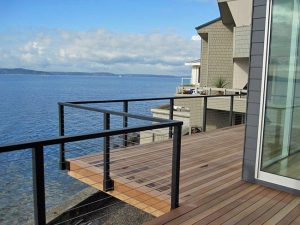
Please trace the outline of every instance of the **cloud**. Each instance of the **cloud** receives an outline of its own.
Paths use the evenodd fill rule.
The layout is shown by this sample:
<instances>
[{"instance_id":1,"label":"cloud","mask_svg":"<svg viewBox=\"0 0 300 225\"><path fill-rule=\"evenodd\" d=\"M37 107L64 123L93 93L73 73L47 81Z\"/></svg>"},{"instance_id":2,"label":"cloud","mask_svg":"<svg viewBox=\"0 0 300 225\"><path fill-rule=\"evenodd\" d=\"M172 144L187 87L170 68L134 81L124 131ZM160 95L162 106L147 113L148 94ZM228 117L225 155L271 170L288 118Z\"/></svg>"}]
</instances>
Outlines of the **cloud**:
<instances>
[{"instance_id":1,"label":"cloud","mask_svg":"<svg viewBox=\"0 0 300 225\"><path fill-rule=\"evenodd\" d=\"M201 37L199 35L195 35L193 36L192 36L191 40L196 41L201 41Z\"/></svg>"},{"instance_id":2,"label":"cloud","mask_svg":"<svg viewBox=\"0 0 300 225\"><path fill-rule=\"evenodd\" d=\"M25 41L24 38L16 40L8 45L2 43L0 35L0 67L22 67L34 69L54 71L84 71L88 72L97 71L104 71L118 73L142 73L165 74L188 74L190 69L184 66L184 62L199 58L200 50L200 44L197 38L190 39L171 33L153 33L145 34L114 32L102 29L98 29L84 32L78 32L62 30L56 30L41 32L31 35Z\"/></svg>"}]
</instances>

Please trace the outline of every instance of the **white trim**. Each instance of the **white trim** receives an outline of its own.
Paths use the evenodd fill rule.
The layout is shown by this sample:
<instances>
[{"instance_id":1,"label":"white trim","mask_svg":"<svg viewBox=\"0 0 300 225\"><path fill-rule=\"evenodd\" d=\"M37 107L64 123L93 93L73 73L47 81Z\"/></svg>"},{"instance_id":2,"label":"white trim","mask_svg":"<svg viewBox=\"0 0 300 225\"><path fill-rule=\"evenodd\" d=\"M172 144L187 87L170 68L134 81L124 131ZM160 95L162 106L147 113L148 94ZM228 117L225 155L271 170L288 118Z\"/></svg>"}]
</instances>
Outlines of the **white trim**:
<instances>
[{"instance_id":1,"label":"white trim","mask_svg":"<svg viewBox=\"0 0 300 225\"><path fill-rule=\"evenodd\" d=\"M199 60L196 60L188 62L185 63L186 66L201 66L201 59L197 59Z\"/></svg>"},{"instance_id":2,"label":"white trim","mask_svg":"<svg viewBox=\"0 0 300 225\"><path fill-rule=\"evenodd\" d=\"M190 62L184 64L187 66L196 66L201 67L201 65L200 61L198 62Z\"/></svg>"},{"instance_id":3,"label":"white trim","mask_svg":"<svg viewBox=\"0 0 300 225\"><path fill-rule=\"evenodd\" d=\"M261 171L259 173L258 179L266 182L282 186L290 188L297 190L300 190L300 181L295 179L290 178L282 176L269 173Z\"/></svg>"},{"instance_id":4,"label":"white trim","mask_svg":"<svg viewBox=\"0 0 300 225\"><path fill-rule=\"evenodd\" d=\"M271 15L270 17L272 10L272 0L267 0L266 15L265 33L264 46L263 66L262 73L262 80L261 91L260 106L259 121L258 132L256 156L255 173L255 178L258 179L260 171L261 165L262 144L263 138L263 134L265 110L265 105L267 85L267 77L269 62L268 64L269 58L269 43L271 32Z\"/></svg>"}]
</instances>

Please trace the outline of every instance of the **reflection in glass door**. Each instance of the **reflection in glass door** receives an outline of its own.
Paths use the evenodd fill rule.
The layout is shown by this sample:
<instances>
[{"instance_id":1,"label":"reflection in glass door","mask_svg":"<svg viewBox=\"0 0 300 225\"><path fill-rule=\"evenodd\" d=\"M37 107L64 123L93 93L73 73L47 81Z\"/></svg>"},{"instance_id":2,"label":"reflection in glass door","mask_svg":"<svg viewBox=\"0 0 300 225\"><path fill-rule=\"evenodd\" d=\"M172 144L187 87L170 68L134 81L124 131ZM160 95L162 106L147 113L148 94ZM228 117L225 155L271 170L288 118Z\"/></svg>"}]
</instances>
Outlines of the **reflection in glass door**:
<instances>
[{"instance_id":1,"label":"reflection in glass door","mask_svg":"<svg viewBox=\"0 0 300 225\"><path fill-rule=\"evenodd\" d=\"M269 49L269 56L267 80L267 89L265 105L264 131L263 134L261 171L270 173L300 180L300 72L299 68L300 64L300 43L299 39L300 31L300 0L273 0L271 19L271 29Z\"/></svg>"}]
</instances>

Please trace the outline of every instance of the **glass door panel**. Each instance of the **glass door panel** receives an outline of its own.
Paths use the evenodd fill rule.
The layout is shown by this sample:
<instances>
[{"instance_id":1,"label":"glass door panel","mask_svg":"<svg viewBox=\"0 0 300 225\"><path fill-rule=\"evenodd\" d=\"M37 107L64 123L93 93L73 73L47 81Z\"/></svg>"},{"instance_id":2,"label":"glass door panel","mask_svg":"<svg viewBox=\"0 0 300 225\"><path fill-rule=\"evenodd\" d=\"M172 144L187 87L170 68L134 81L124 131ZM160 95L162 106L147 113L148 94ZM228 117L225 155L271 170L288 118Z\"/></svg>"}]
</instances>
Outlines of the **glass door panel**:
<instances>
[{"instance_id":1,"label":"glass door panel","mask_svg":"<svg viewBox=\"0 0 300 225\"><path fill-rule=\"evenodd\" d=\"M300 50L299 36L300 32L300 12L299 8L300 0L273 0L271 20L271 29L269 51L269 61L267 79L267 93L265 107L265 115L263 136L262 155L261 170L266 172L298 179L300 179L300 163L300 94L300 75L299 71L300 61L298 57Z\"/></svg>"}]
</instances>

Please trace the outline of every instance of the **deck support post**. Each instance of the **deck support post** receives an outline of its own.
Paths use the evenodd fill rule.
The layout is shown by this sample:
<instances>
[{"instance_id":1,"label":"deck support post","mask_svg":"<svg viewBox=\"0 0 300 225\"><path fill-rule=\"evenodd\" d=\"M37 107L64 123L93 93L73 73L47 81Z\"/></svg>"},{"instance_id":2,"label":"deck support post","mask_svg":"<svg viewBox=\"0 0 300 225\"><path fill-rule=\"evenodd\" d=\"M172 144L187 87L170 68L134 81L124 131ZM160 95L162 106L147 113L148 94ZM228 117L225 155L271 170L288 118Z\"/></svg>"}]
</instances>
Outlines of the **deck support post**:
<instances>
[{"instance_id":1,"label":"deck support post","mask_svg":"<svg viewBox=\"0 0 300 225\"><path fill-rule=\"evenodd\" d=\"M206 95L203 99L203 119L202 132L206 132L207 120L207 99L208 99Z\"/></svg>"},{"instance_id":2,"label":"deck support post","mask_svg":"<svg viewBox=\"0 0 300 225\"><path fill-rule=\"evenodd\" d=\"M230 96L230 106L229 121L229 125L232 126L233 126L233 112L234 100L234 96L232 96L234 95Z\"/></svg>"},{"instance_id":3,"label":"deck support post","mask_svg":"<svg viewBox=\"0 0 300 225\"><path fill-rule=\"evenodd\" d=\"M170 113L169 114L169 120L173 120L174 116L174 99L170 99L170 104L169 109ZM169 137L171 140L172 136L172 127L169 127Z\"/></svg>"},{"instance_id":4,"label":"deck support post","mask_svg":"<svg viewBox=\"0 0 300 225\"><path fill-rule=\"evenodd\" d=\"M34 217L35 225L45 225L46 223L46 215L45 198L44 167L44 153L43 148L42 146L38 146L32 149L32 167L33 183L33 187L34 209Z\"/></svg>"},{"instance_id":5,"label":"deck support post","mask_svg":"<svg viewBox=\"0 0 300 225\"><path fill-rule=\"evenodd\" d=\"M59 136L64 136L65 132L64 123L64 106L60 104L58 105L59 119ZM59 164L60 170L65 170L67 169L67 165L65 157L65 143L61 143L60 146L60 159Z\"/></svg>"},{"instance_id":6,"label":"deck support post","mask_svg":"<svg viewBox=\"0 0 300 225\"><path fill-rule=\"evenodd\" d=\"M171 210L179 207L179 192L180 172L180 166L181 146L181 138L182 128L182 124L181 124L174 127L173 144L172 163L172 172L171 191Z\"/></svg>"},{"instance_id":7,"label":"deck support post","mask_svg":"<svg viewBox=\"0 0 300 225\"><path fill-rule=\"evenodd\" d=\"M105 192L109 191L114 190L114 181L111 179L110 174L110 138L111 137L108 136L104 137L103 155L103 189ZM103 116L103 125L104 130L109 130L110 128L110 114L106 113L104 113Z\"/></svg>"},{"instance_id":8,"label":"deck support post","mask_svg":"<svg viewBox=\"0 0 300 225\"><path fill-rule=\"evenodd\" d=\"M126 132L123 136L123 147L127 147L128 145L128 135ZM128 118L129 117L125 116L123 118L123 128L127 128L128 126ZM123 112L128 113L128 101L124 101L123 104Z\"/></svg>"}]
</instances>

